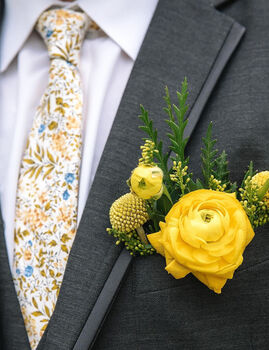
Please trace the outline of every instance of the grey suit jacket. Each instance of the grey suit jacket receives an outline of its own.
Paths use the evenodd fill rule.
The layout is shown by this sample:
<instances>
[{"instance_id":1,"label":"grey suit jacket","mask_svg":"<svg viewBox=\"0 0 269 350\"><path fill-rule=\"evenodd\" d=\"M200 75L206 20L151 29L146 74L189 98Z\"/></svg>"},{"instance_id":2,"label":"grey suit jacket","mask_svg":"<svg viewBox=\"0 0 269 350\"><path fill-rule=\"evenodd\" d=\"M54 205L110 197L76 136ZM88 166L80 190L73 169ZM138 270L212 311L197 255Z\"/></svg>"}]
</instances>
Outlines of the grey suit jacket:
<instances>
[{"instance_id":1,"label":"grey suit jacket","mask_svg":"<svg viewBox=\"0 0 269 350\"><path fill-rule=\"evenodd\" d=\"M168 85L171 91L176 91L184 77L188 77L190 93L189 98L189 127L186 132L191 136L187 151L191 156L190 168L196 175L200 175L199 164L201 136L205 134L209 121L213 120L215 136L219 139L219 149L225 148L229 155L231 174L233 179L240 182L250 159L254 160L256 169L269 169L269 125L268 121L269 105L269 0L253 0L215 1L215 7L207 0L160 0L151 24L132 72L102 157L70 255L55 311L37 350L52 350L85 349L90 346L93 350L150 349L191 349L195 350L238 349L269 349L269 242L268 227L257 230L255 238L245 252L243 263L236 273L234 279L225 286L221 295L216 295L190 275L178 281L166 274L164 259L159 255L131 260L105 231L109 225L108 214L111 203L118 197L128 191L125 182L138 159L141 140L144 136L138 129L139 104L143 102L163 138L167 132L162 111L163 85ZM9 269L3 231L3 222L0 218L0 348L4 350L30 350L27 337ZM81 342L79 336L83 331L90 341Z\"/></svg>"}]
</instances>

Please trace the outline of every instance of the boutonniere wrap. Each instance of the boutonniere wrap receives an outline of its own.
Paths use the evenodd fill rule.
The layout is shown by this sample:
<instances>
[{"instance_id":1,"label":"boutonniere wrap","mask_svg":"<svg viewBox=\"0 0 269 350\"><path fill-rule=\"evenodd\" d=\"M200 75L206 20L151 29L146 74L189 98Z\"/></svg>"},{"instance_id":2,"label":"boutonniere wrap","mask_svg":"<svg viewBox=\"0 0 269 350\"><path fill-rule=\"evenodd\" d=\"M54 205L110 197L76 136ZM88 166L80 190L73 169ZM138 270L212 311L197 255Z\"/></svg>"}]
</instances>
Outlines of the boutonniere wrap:
<instances>
[{"instance_id":1,"label":"boutonniere wrap","mask_svg":"<svg viewBox=\"0 0 269 350\"><path fill-rule=\"evenodd\" d=\"M208 128L207 133L203 139L201 162L203 178L194 180L193 174L189 172L189 158L185 156L185 149L188 139L184 137L184 131L188 122L185 116L188 109L186 102L188 95L186 78L179 93L177 91L178 105L172 105L168 89L165 90L166 112L168 116L167 122L171 131L168 135L170 142L170 153L164 153L162 149L162 141L158 139L158 131L154 128L146 110L141 105L141 114L139 118L144 124L140 127L148 136L141 147L142 154L128 181L130 192L117 199L112 205L110 211L110 220L112 228L107 229L117 239L116 244L123 243L131 255L151 255L157 252L165 257L166 265L165 270L176 279L183 278L190 273L215 292L220 293L227 280L233 278L235 270L242 264L244 250L254 237L254 228L266 224L269 220L269 171L254 172L252 161L243 177L242 185L231 182L229 176L227 156L224 150L220 155L215 148L216 141L212 137L212 122Z\"/></svg>"}]
</instances>

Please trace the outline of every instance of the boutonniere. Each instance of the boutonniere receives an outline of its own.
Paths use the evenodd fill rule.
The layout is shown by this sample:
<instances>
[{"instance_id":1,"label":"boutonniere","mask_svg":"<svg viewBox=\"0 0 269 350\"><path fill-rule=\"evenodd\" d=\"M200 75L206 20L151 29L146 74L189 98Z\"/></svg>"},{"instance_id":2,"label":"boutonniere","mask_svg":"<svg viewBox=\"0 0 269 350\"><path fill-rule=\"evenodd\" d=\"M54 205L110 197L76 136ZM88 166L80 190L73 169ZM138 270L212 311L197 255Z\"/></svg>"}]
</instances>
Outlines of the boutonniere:
<instances>
[{"instance_id":1,"label":"boutonniere","mask_svg":"<svg viewBox=\"0 0 269 350\"><path fill-rule=\"evenodd\" d=\"M151 255L157 252L166 258L166 271L177 279L182 278L190 273L215 292L220 293L228 278L232 280L235 270L242 264L244 250L254 237L254 229L269 222L269 171L254 172L252 161L243 176L243 180L240 186L230 180L226 152L219 153L215 148L216 141L212 136L212 122L209 126L203 141L203 146L201 155L202 179L195 179L188 166L189 158L185 156L185 149L188 139L183 137L188 121L185 116L188 109L187 100L187 83L186 78L182 84L181 91L177 93L178 105L172 105L168 89L166 87L164 99L167 105L164 109L168 116L167 123L169 127L170 153L163 153L162 141L158 139L158 133L148 116L148 112L141 106L140 120L144 123L140 128L148 135L141 147L142 154L127 183L130 189L128 193L117 199L112 205L110 211L111 228L107 231L117 239L116 244L123 242L130 255Z\"/></svg>"}]
</instances>

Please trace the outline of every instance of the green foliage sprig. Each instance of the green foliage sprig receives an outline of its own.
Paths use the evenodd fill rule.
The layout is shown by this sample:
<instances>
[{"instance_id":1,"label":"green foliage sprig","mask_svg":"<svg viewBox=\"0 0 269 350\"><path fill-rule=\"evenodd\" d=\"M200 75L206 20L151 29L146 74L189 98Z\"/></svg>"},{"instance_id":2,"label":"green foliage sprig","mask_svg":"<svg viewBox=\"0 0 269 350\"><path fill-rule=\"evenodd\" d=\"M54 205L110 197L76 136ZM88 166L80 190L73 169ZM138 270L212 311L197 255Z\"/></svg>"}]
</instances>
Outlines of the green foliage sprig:
<instances>
[{"instance_id":1,"label":"green foliage sprig","mask_svg":"<svg viewBox=\"0 0 269 350\"><path fill-rule=\"evenodd\" d=\"M210 188L210 183L211 175L213 175L213 170L215 166L215 159L217 154L217 150L214 147L217 141L217 140L212 139L212 123L211 121L207 130L206 136L202 138L204 145L202 149L201 160L202 158L202 172L204 180L204 184L205 188Z\"/></svg>"},{"instance_id":2,"label":"green foliage sprig","mask_svg":"<svg viewBox=\"0 0 269 350\"><path fill-rule=\"evenodd\" d=\"M219 156L218 151L215 147L217 140L212 138L212 121L208 127L207 131L206 136L202 138L204 146L202 148L201 158L202 162L203 186L205 188L214 190L218 191L235 192L237 187L235 183L231 183L229 179L230 171L229 173L228 166L227 155L224 150Z\"/></svg>"},{"instance_id":3,"label":"green foliage sprig","mask_svg":"<svg viewBox=\"0 0 269 350\"><path fill-rule=\"evenodd\" d=\"M170 180L169 177L168 165L167 164L169 158L169 154L163 152L163 143L162 141L158 141L158 132L156 128L153 128L153 121L149 119L148 114L148 113L142 105L140 105L141 113L138 117L145 124L141 126L138 127L143 131L148 134L150 140L154 143L155 147L155 153L156 163L162 170L163 171L165 180L168 181ZM144 141L146 140L145 138Z\"/></svg>"},{"instance_id":4,"label":"green foliage sprig","mask_svg":"<svg viewBox=\"0 0 269 350\"><path fill-rule=\"evenodd\" d=\"M140 129L147 133L151 141L155 144L156 150L155 156L157 160L157 164L162 170L164 174L164 182L166 185L167 189L174 201L178 200L180 192L176 191L177 185L183 193L191 191L188 185L188 183L193 175L186 172L183 177L179 175L178 168L185 169L189 162L189 158L185 156L185 149L189 138L184 137L184 132L187 125L188 121L185 117L189 107L186 103L188 95L188 88L187 79L185 78L181 86L181 92L177 91L177 96L178 104L172 104L168 87L165 87L165 94L164 99L166 103L164 110L168 116L168 120L165 120L171 130L167 135L171 143L169 147L171 152L163 153L163 142L158 140L158 134L157 129L153 127L153 121L149 119L148 112L141 104L141 115L138 116L145 125L139 126ZM168 169L168 163L169 158L177 164L172 168ZM178 181L175 180L177 176ZM177 184L175 188L175 183Z\"/></svg>"},{"instance_id":5,"label":"green foliage sprig","mask_svg":"<svg viewBox=\"0 0 269 350\"><path fill-rule=\"evenodd\" d=\"M264 200L260 198L259 194L259 190L258 186L252 183L252 177L258 172L254 170L252 161L251 161L248 168L247 172L246 172L240 188L239 189L240 201L243 207L246 212L253 227L261 226L269 222L269 210L268 206Z\"/></svg>"},{"instance_id":6,"label":"green foliage sprig","mask_svg":"<svg viewBox=\"0 0 269 350\"><path fill-rule=\"evenodd\" d=\"M153 125L153 121L149 119L148 112L141 104L141 112L139 118L143 124L139 128L147 134L147 138L143 138L145 144L141 146L142 153L139 162L139 166L159 166L163 172L163 193L159 199L153 197L146 200L146 205L149 218L149 221L143 225L144 229L147 233L153 233L159 231L160 227L160 222L165 220L165 217L171 208L181 197L190 192L201 189L207 189L216 191L235 192L250 220L251 224L255 227L263 225L269 221L269 209L268 200L263 199L269 188L269 178L261 188L253 184L252 179L255 174L252 161L246 172L240 188L237 187L237 184L230 181L230 173L228 167L227 155L225 151L219 152L216 147L217 140L213 138L212 134L213 122L209 124L205 137L202 138L203 144L201 151L201 159L202 179L197 178L194 180L193 175L189 170L189 157L185 155L186 146L188 142L188 137L184 137L188 121L186 117L189 107L187 103L188 91L187 78L182 83L180 91L176 92L177 101L176 105L172 103L168 87L165 87L165 93L164 100L166 105L163 110L169 118L165 120L169 128L167 136L170 142L169 151L163 151L163 141L158 139L158 131ZM138 233L134 231L127 233L120 232L112 228L108 230L109 234L113 235L117 240L116 244L123 242L132 255L150 255L154 253L153 247L149 244L141 242ZM130 179L128 183L130 187Z\"/></svg>"},{"instance_id":7,"label":"green foliage sprig","mask_svg":"<svg viewBox=\"0 0 269 350\"><path fill-rule=\"evenodd\" d=\"M159 165L164 172L164 182L166 185L173 203L186 193L203 188L217 191L234 192L238 191L237 184L230 181L227 156L225 151L219 153L216 147L217 140L213 138L212 134L213 122L209 124L205 137L202 138L203 144L201 156L201 164L203 179L197 178L194 182L192 173L188 172L189 157L185 157L185 149L189 139L183 135L188 123L186 116L188 109L187 101L188 93L186 77L181 86L181 90L176 92L178 104L172 104L168 87L165 87L165 94L164 99L166 103L164 110L168 116L167 123L171 131L167 135L170 141L170 153L163 154L162 149L163 145L162 141L157 142L157 130L153 128L153 122L149 119L147 111L141 105L142 115L140 119L146 124L139 127L148 134L153 142L155 142L157 151L156 156ZM254 174L252 162L249 168L245 175L240 191L241 202L254 226L264 224L267 219L267 208L263 202L258 198L258 194L250 183L250 180ZM167 210L171 207L164 195L161 199L152 202L149 207L149 214L152 219L153 226L156 230L159 229L157 223L162 220L167 213ZM173 165L168 169L168 162L171 158Z\"/></svg>"},{"instance_id":8,"label":"green foliage sprig","mask_svg":"<svg viewBox=\"0 0 269 350\"><path fill-rule=\"evenodd\" d=\"M178 100L178 105L174 104L172 105L168 87L165 87L165 94L164 99L167 105L164 109L170 119L166 120L171 132L166 135L169 137L171 143L170 147L171 151L176 155L171 157L172 161L181 162L183 169L188 163L190 158L185 158L185 148L188 141L188 137L184 138L184 131L187 125L188 121L185 117L189 107L186 102L188 96L187 85L187 79L185 78L182 84L180 93L179 91L176 92Z\"/></svg>"}]
</instances>

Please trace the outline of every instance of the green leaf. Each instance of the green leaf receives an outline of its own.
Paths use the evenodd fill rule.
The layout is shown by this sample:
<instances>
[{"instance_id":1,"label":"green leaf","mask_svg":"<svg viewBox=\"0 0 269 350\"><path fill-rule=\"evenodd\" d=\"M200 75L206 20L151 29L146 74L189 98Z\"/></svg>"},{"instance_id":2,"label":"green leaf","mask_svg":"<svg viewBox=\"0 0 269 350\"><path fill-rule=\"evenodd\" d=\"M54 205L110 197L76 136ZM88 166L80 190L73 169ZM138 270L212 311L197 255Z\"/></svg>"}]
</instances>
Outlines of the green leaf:
<instances>
[{"instance_id":1,"label":"green leaf","mask_svg":"<svg viewBox=\"0 0 269 350\"><path fill-rule=\"evenodd\" d=\"M205 188L209 188L209 180L212 174L213 174L213 170L215 166L216 162L215 157L218 151L214 149L214 146L216 142L217 141L212 139L212 122L211 122L208 127L206 135L207 136L202 138L204 146L204 148L202 148L202 153L201 157L202 161L202 171L204 179Z\"/></svg>"},{"instance_id":2,"label":"green leaf","mask_svg":"<svg viewBox=\"0 0 269 350\"><path fill-rule=\"evenodd\" d=\"M201 151L202 167L202 171L204 180L204 184L205 188L209 188L215 190L220 190L228 192L232 192L236 191L237 187L236 183L232 184L229 178L230 172L229 174L228 166L227 155L225 151L218 155L218 149L215 149L216 140L212 138L212 121L208 127L206 135L203 139L204 146ZM218 182L214 181L217 180Z\"/></svg>"},{"instance_id":3,"label":"green leaf","mask_svg":"<svg viewBox=\"0 0 269 350\"><path fill-rule=\"evenodd\" d=\"M196 179L196 182L194 182L191 178L188 184L188 186L189 192L194 191L201 189L204 189L205 188L200 179Z\"/></svg>"},{"instance_id":4,"label":"green leaf","mask_svg":"<svg viewBox=\"0 0 269 350\"><path fill-rule=\"evenodd\" d=\"M223 183L228 183L229 181L229 172L227 167L228 163L227 159L227 155L225 151L223 151L219 157L215 159L216 171L213 171L213 176L214 174L215 178L219 180Z\"/></svg>"},{"instance_id":5,"label":"green leaf","mask_svg":"<svg viewBox=\"0 0 269 350\"><path fill-rule=\"evenodd\" d=\"M254 171L253 165L253 161L250 161L250 163L248 167L248 170L246 172L242 182L241 187L244 188L245 182L248 177L252 177L251 178L255 175L256 171Z\"/></svg>"},{"instance_id":6,"label":"green leaf","mask_svg":"<svg viewBox=\"0 0 269 350\"><path fill-rule=\"evenodd\" d=\"M229 191L226 192L231 192L232 193L237 191L237 184L235 181L234 183L230 183L230 186Z\"/></svg>"},{"instance_id":7,"label":"green leaf","mask_svg":"<svg viewBox=\"0 0 269 350\"><path fill-rule=\"evenodd\" d=\"M204 187L204 186L200 180L198 179L197 178L196 183L197 189L203 189Z\"/></svg>"},{"instance_id":8,"label":"green leaf","mask_svg":"<svg viewBox=\"0 0 269 350\"><path fill-rule=\"evenodd\" d=\"M174 152L176 156L171 158L177 162L182 161L183 168L187 163L184 152L189 138L184 137L184 132L188 122L188 120L185 120L185 116L188 109L186 102L188 96L187 85L188 87L186 77L181 86L181 92L177 91L178 105L174 104L172 105L170 96L169 91L167 87L165 89L165 94L164 99L167 105L164 110L167 114L169 118L166 122L171 130L167 135L171 142L170 149Z\"/></svg>"},{"instance_id":9,"label":"green leaf","mask_svg":"<svg viewBox=\"0 0 269 350\"><path fill-rule=\"evenodd\" d=\"M173 204L166 195L162 195L160 199L157 202L157 209L156 213L165 217L171 208Z\"/></svg>"}]
</instances>

